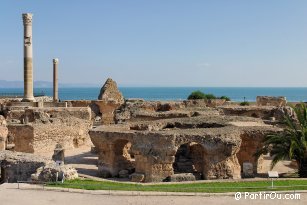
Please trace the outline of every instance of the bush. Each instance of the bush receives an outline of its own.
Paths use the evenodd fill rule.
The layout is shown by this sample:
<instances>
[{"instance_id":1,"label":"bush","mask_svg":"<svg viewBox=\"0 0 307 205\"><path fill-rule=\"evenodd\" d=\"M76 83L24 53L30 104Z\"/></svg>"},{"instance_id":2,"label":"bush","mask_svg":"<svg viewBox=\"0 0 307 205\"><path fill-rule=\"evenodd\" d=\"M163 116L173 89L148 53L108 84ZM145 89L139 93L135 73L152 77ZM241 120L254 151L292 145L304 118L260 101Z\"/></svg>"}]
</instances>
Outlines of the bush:
<instances>
[{"instance_id":1,"label":"bush","mask_svg":"<svg viewBox=\"0 0 307 205\"><path fill-rule=\"evenodd\" d=\"M231 101L231 99L229 97L225 96L221 96L220 99L225 99L227 101Z\"/></svg>"},{"instance_id":2,"label":"bush","mask_svg":"<svg viewBox=\"0 0 307 205\"><path fill-rule=\"evenodd\" d=\"M212 94L205 94L202 92L198 90L199 91L194 91L188 96L188 100L201 99L216 99L216 96Z\"/></svg>"},{"instance_id":3,"label":"bush","mask_svg":"<svg viewBox=\"0 0 307 205\"><path fill-rule=\"evenodd\" d=\"M249 102L245 101L243 102L241 102L240 105L243 106L249 106L251 104Z\"/></svg>"},{"instance_id":4,"label":"bush","mask_svg":"<svg viewBox=\"0 0 307 205\"><path fill-rule=\"evenodd\" d=\"M204 99L216 99L216 96L212 94L205 94L205 96L206 98Z\"/></svg>"},{"instance_id":5,"label":"bush","mask_svg":"<svg viewBox=\"0 0 307 205\"><path fill-rule=\"evenodd\" d=\"M188 100L201 99L206 99L206 95L202 92L198 90L199 91L194 91L188 96Z\"/></svg>"}]
</instances>

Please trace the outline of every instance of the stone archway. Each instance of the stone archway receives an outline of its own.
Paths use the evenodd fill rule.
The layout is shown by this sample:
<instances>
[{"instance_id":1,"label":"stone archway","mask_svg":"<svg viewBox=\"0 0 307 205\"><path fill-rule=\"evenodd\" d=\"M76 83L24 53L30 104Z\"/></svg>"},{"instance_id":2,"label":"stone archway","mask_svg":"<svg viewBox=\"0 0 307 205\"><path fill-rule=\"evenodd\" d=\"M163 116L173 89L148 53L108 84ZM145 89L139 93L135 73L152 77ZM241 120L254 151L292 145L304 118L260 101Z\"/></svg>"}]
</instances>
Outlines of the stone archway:
<instances>
[{"instance_id":1,"label":"stone archway","mask_svg":"<svg viewBox=\"0 0 307 205\"><path fill-rule=\"evenodd\" d=\"M119 139L114 142L114 167L117 172L116 176L120 177L121 178L128 178L130 174L134 173L135 171L135 160L134 155L131 151L131 149L132 143L129 141L125 139Z\"/></svg>"},{"instance_id":2,"label":"stone archway","mask_svg":"<svg viewBox=\"0 0 307 205\"><path fill-rule=\"evenodd\" d=\"M193 143L190 143L182 144L177 150L175 157L175 161L173 165L174 174L183 173L192 173L195 177L197 180L204 179L203 175L205 163L204 156L204 149L202 145L197 143L191 142Z\"/></svg>"}]
</instances>

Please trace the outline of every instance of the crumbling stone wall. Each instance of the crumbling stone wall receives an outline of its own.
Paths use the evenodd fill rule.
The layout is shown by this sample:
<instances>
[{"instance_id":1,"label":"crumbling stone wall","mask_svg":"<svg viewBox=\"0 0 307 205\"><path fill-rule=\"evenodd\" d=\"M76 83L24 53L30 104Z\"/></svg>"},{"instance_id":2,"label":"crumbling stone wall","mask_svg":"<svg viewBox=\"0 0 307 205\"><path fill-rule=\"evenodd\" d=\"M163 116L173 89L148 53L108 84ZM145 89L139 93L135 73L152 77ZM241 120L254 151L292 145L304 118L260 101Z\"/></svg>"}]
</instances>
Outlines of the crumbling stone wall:
<instances>
[{"instance_id":1,"label":"crumbling stone wall","mask_svg":"<svg viewBox=\"0 0 307 205\"><path fill-rule=\"evenodd\" d=\"M247 162L252 163L255 175L263 170L263 160L264 162L263 156L261 156L257 159L254 155L258 149L260 149L263 145L263 140L266 135L270 134L274 134L282 132L282 130L280 129L268 129L258 128L256 129L252 127L248 128L250 129L245 129L243 133L241 135L242 142L240 148L240 149L237 154L237 157L242 168L243 168L243 163Z\"/></svg>"},{"instance_id":2,"label":"crumbling stone wall","mask_svg":"<svg viewBox=\"0 0 307 205\"><path fill-rule=\"evenodd\" d=\"M1 151L6 149L7 139L8 133L7 124L5 119L1 114L0 117L0 151Z\"/></svg>"},{"instance_id":3,"label":"crumbling stone wall","mask_svg":"<svg viewBox=\"0 0 307 205\"><path fill-rule=\"evenodd\" d=\"M239 132L227 128L221 131L215 127L213 132L206 132L205 129L189 129L187 125L182 125L183 130L179 130L175 128L166 128L162 131L167 126L167 122L159 121L156 125L148 126L117 125L105 127L100 127L90 131L91 139L98 151L99 155L98 169L103 177L117 177L122 168L129 169L129 173L134 167L135 173L144 175L144 182L162 181L171 176L177 171L175 166L176 162L176 154L182 145L189 144L194 153L194 159L190 160L190 166L194 166L195 170L184 170L190 171L196 175L198 179L202 178L206 179L227 178L240 178L240 166L237 159L236 154L239 150L241 141ZM131 147L129 151L129 156L133 155L134 161L129 168L118 165L119 158L124 156L123 151L118 152L117 147L122 151L124 146L118 144L131 142ZM151 131L145 131L149 128ZM125 157L126 161L129 158Z\"/></svg>"},{"instance_id":4,"label":"crumbling stone wall","mask_svg":"<svg viewBox=\"0 0 307 205\"><path fill-rule=\"evenodd\" d=\"M31 125L17 124L12 124L8 125L8 132L9 137L13 139L11 143L14 144L14 150L18 152L34 153L34 143L33 145L34 137L34 129Z\"/></svg>"},{"instance_id":5,"label":"crumbling stone wall","mask_svg":"<svg viewBox=\"0 0 307 205\"><path fill-rule=\"evenodd\" d=\"M281 96L280 97L268 96L257 96L256 98L256 102L257 106L275 106L279 107L286 106L287 102L286 98Z\"/></svg>"},{"instance_id":6,"label":"crumbling stone wall","mask_svg":"<svg viewBox=\"0 0 307 205\"><path fill-rule=\"evenodd\" d=\"M71 149L90 142L88 132L92 125L91 117L89 108L62 108L42 109L38 109L27 109L23 117L27 119L25 124L15 124L13 123L8 126L9 134L14 140L15 145L14 150L16 151L32 153L52 151L57 144L61 144L66 149Z\"/></svg>"},{"instance_id":7,"label":"crumbling stone wall","mask_svg":"<svg viewBox=\"0 0 307 205\"><path fill-rule=\"evenodd\" d=\"M220 108L225 115L242 116L252 117L257 118L266 119L270 119L270 118L275 116L274 114L276 110L276 107L268 106L264 107L250 106L235 106L233 107L222 107Z\"/></svg>"},{"instance_id":8,"label":"crumbling stone wall","mask_svg":"<svg viewBox=\"0 0 307 205\"><path fill-rule=\"evenodd\" d=\"M236 179L241 178L241 167L244 162L252 162L255 166L255 175L261 167L261 161L254 158L254 154L257 148L261 147L263 138L266 134L279 132L280 129L265 124L260 119L234 116L209 116L169 119L151 121L133 122L108 126L100 126L90 131L90 136L93 143L98 151L99 156L98 169L103 177L117 177L120 173L125 171L131 175L133 181L137 181L141 180L147 182L163 181L179 173L190 177L190 173L197 179ZM128 161L131 166L120 166L117 162L122 162L122 158ZM125 152L130 155L125 157ZM124 145L126 142L129 146ZM119 163L122 165L126 163Z\"/></svg>"},{"instance_id":9,"label":"crumbling stone wall","mask_svg":"<svg viewBox=\"0 0 307 205\"><path fill-rule=\"evenodd\" d=\"M28 181L33 173L35 173L37 168L44 166L49 163L51 163L52 162L48 159L44 157L31 154L18 152L4 151L0 151L0 157L1 177L1 181L3 182L14 183L18 181Z\"/></svg>"}]
</instances>

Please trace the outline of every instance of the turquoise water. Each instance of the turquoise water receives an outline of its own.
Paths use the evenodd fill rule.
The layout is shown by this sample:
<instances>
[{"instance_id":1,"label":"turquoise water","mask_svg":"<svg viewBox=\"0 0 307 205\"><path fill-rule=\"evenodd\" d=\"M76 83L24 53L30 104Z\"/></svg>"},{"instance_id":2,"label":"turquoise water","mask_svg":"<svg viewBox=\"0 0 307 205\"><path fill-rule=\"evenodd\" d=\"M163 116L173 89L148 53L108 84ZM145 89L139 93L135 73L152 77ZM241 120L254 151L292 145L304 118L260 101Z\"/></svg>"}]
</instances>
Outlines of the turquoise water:
<instances>
[{"instance_id":1,"label":"turquoise water","mask_svg":"<svg viewBox=\"0 0 307 205\"><path fill-rule=\"evenodd\" d=\"M186 99L191 92L196 90L200 90L206 93L211 93L217 96L225 95L230 97L234 101L243 101L245 96L247 101L255 101L257 96L263 95L274 96L285 96L288 101L292 102L307 101L307 88L262 88L234 87L166 87L120 87L120 89L123 94L125 98L142 98L146 100L181 100ZM59 96L61 100L78 100L82 99L91 100L97 99L100 89L101 88L59 88ZM8 92L19 93L23 92L23 88L0 88L0 93ZM37 93L43 92L48 95L52 97L52 88L36 88L35 91Z\"/></svg>"}]
</instances>

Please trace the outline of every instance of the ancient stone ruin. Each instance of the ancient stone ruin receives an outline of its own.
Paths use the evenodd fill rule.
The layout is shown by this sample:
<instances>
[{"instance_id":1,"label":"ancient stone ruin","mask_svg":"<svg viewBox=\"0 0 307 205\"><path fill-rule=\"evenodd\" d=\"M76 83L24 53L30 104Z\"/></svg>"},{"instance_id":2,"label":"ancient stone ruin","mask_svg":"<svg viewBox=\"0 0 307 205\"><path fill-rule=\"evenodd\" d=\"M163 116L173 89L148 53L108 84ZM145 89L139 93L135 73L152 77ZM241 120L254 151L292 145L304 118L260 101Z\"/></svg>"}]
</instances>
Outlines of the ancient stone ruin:
<instances>
[{"instance_id":1,"label":"ancient stone ruin","mask_svg":"<svg viewBox=\"0 0 307 205\"><path fill-rule=\"evenodd\" d=\"M36 172L36 169L47 164L51 162L48 158L40 156L27 153L16 152L8 151L0 151L0 165L1 171L0 178L0 182L6 182L13 183L19 181L27 181L30 179L31 175L32 174Z\"/></svg>"},{"instance_id":2,"label":"ancient stone ruin","mask_svg":"<svg viewBox=\"0 0 307 205\"><path fill-rule=\"evenodd\" d=\"M116 82L108 78L101 89L97 100L80 100L60 101L58 90L58 59L53 59L53 98L44 96L39 98L33 96L33 63L32 14L26 13L22 15L24 28L24 94L23 98L0 99L0 182L35 181L56 181L66 179L74 179L78 177L77 171L72 166L62 163L66 160L64 152L83 146L93 147L98 156L97 168L100 176L106 178L123 178L135 182L189 181L213 179L235 179L255 177L263 168L264 157L256 159L253 154L262 146L262 139L268 134L283 132L283 121L285 114L295 117L291 108L287 106L286 97L257 96L256 105L250 106L241 106L223 99L201 100L165 101L145 101L141 99L125 99L118 89ZM49 152L49 157L41 156Z\"/></svg>"},{"instance_id":3,"label":"ancient stone ruin","mask_svg":"<svg viewBox=\"0 0 307 205\"><path fill-rule=\"evenodd\" d=\"M91 119L91 113L89 108L26 108L17 113L13 116L20 116L17 122L13 121L8 125L8 136L14 145L14 150L19 152L36 153L49 151L53 151L54 147L59 143L66 149L80 146L89 142L88 130L89 130L92 124Z\"/></svg>"},{"instance_id":4,"label":"ancient stone ruin","mask_svg":"<svg viewBox=\"0 0 307 205\"><path fill-rule=\"evenodd\" d=\"M261 169L261 163L252 155L261 145L261 141L266 134L279 132L280 129L269 126L254 118L242 117L220 116L204 116L168 119L162 120L146 121L108 126L100 126L90 131L91 140L98 150L99 156L98 168L102 177L117 177L124 172L130 175L132 181L136 181L141 180L145 182L153 182L169 180L175 177L176 179L176 174L193 174L196 179L236 179L241 178L242 166L244 162L249 162L253 164L255 173L257 169Z\"/></svg>"},{"instance_id":5,"label":"ancient stone ruin","mask_svg":"<svg viewBox=\"0 0 307 205\"><path fill-rule=\"evenodd\" d=\"M114 123L114 113L124 102L124 98L120 91L118 89L116 82L114 81L110 78L109 77L101 89L98 97L98 101L96 103L99 107L100 113L102 113L102 120L103 124L110 124Z\"/></svg>"},{"instance_id":6,"label":"ancient stone ruin","mask_svg":"<svg viewBox=\"0 0 307 205\"><path fill-rule=\"evenodd\" d=\"M267 98L265 105L257 106L239 106L220 101L216 102L205 100L163 101L145 101L141 99L124 99L113 80L108 79L101 89L98 100L56 102L52 99L46 102L38 102L2 101L1 110L5 117L0 117L0 149L39 154L46 152L53 152L53 164L37 163L32 159L31 178L30 171L25 175L35 181L46 180L59 180L59 173L67 173L66 177L71 179L77 176L76 171L70 167L56 167L54 160L62 163L65 159L64 150L69 150L80 146L94 144L98 157L98 175L105 178L122 178L137 182L188 181L212 179L236 179L254 177L263 170L263 158L256 159L253 154L261 147L263 137L268 134L282 132L282 121L285 114L292 110L284 106L276 106L276 100ZM2 160L5 176L16 171L8 171L7 160ZM18 165L11 168L17 169ZM7 180L6 176L1 178Z\"/></svg>"},{"instance_id":7,"label":"ancient stone ruin","mask_svg":"<svg viewBox=\"0 0 307 205\"><path fill-rule=\"evenodd\" d=\"M98 156L98 169L100 177L109 178L120 177L136 182L189 181L211 179L234 179L254 177L263 169L263 158L255 159L254 154L262 145L262 140L267 134L283 132L282 122L285 114L291 114L292 110L286 106L287 100L283 97L258 96L256 106L249 106L245 107L233 104L223 99L203 100L191 100L163 102L157 101L145 101L141 99L125 99L118 89L116 82L108 78L101 89L97 100L88 100L60 101L58 90L58 59L53 59L53 98L43 97L34 99L33 88L32 14L26 12L23 16L24 34L24 94L23 99L0 99L1 108L0 113L0 182L16 182L17 180L54 181L64 179L73 179L78 177L77 171L69 165L64 165L65 157L64 151L73 149L85 145L91 147L93 143ZM48 158L27 153L43 154L47 152L54 153Z\"/></svg>"},{"instance_id":8,"label":"ancient stone ruin","mask_svg":"<svg viewBox=\"0 0 307 205\"><path fill-rule=\"evenodd\" d=\"M286 98L281 96L280 97L264 96L257 96L256 101L257 105L260 106L274 106L281 107L286 106L287 102Z\"/></svg>"},{"instance_id":9,"label":"ancient stone ruin","mask_svg":"<svg viewBox=\"0 0 307 205\"><path fill-rule=\"evenodd\" d=\"M37 168L35 173L31 174L31 180L35 182L53 182L66 180L70 180L77 179L78 177L78 175L77 170L70 165L62 165L64 164L59 165L55 163L48 163L47 165Z\"/></svg>"}]
</instances>

